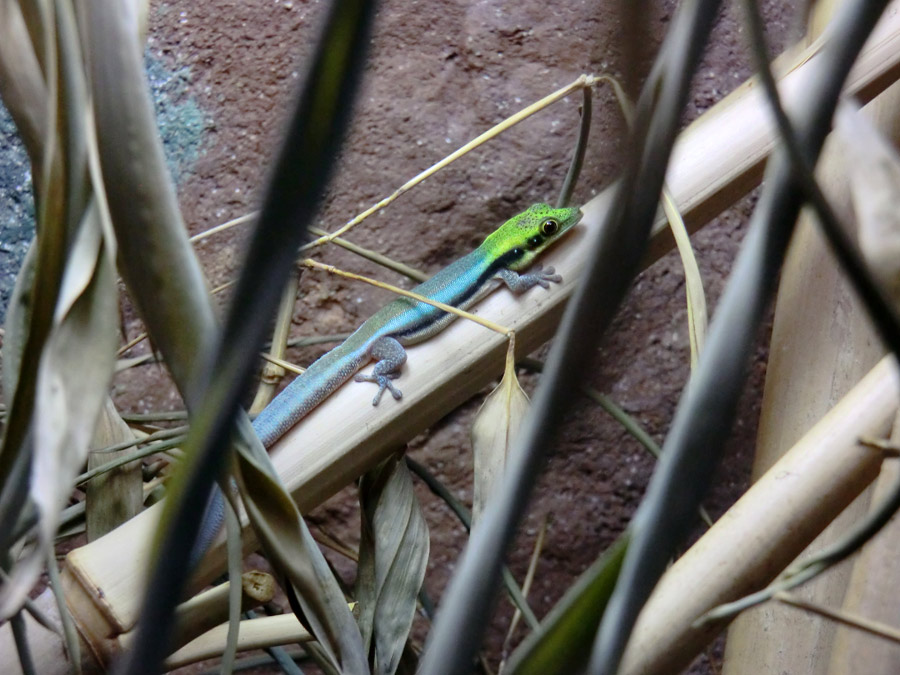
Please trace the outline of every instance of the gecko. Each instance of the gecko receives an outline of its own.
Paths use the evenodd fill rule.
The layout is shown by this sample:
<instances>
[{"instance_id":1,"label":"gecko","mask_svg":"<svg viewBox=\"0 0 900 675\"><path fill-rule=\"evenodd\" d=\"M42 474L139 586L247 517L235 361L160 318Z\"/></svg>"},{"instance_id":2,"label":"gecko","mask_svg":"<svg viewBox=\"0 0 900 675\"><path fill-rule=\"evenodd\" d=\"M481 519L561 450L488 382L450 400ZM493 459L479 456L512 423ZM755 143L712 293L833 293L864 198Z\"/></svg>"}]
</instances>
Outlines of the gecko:
<instances>
[{"instance_id":1,"label":"gecko","mask_svg":"<svg viewBox=\"0 0 900 675\"><path fill-rule=\"evenodd\" d=\"M456 315L408 297L398 297L383 307L366 321L342 343L315 361L272 400L253 421L253 428L265 447L269 447L331 394L353 377L357 382L371 382L378 386L372 404L377 406L386 389L398 401L403 393L393 384L407 358L404 347L426 340L440 332L455 319ZM542 252L578 223L583 214L577 207L554 208L546 204L535 204L507 221L492 233L473 251L445 267L413 290L422 296L462 309L467 309L503 284L518 295L538 285L546 289L562 280L552 267L536 267L534 271L524 272ZM195 562L205 552L217 535L224 517L223 502L220 491L216 488L209 501L194 548ZM370 374L359 373L371 360L376 362Z\"/></svg>"}]
</instances>

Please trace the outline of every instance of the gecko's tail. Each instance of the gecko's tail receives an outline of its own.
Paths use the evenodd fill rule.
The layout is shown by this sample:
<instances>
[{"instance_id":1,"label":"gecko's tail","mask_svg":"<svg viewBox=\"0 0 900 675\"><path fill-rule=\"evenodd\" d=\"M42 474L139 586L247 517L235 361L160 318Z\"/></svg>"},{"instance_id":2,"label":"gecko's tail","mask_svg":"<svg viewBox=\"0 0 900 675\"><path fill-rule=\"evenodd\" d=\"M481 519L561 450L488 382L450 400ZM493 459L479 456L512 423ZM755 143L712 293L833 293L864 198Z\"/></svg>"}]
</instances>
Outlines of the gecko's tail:
<instances>
[{"instance_id":1,"label":"gecko's tail","mask_svg":"<svg viewBox=\"0 0 900 675\"><path fill-rule=\"evenodd\" d=\"M189 560L189 569L193 570L207 552L218 535L224 523L225 509L224 497L218 485L214 483L208 497L197 536L193 544Z\"/></svg>"},{"instance_id":2,"label":"gecko's tail","mask_svg":"<svg viewBox=\"0 0 900 675\"><path fill-rule=\"evenodd\" d=\"M253 428L265 447L269 447L298 421L361 368L369 360L364 346L354 349L336 348L311 365L304 375L297 378L274 399L253 421ZM200 561L217 537L224 522L225 510L225 499L217 484L209 494L199 531L191 552L190 563L192 568Z\"/></svg>"},{"instance_id":3,"label":"gecko's tail","mask_svg":"<svg viewBox=\"0 0 900 675\"><path fill-rule=\"evenodd\" d=\"M314 363L300 376L296 378L265 407L253 421L253 427L264 446L268 448L314 408L351 377L369 361L364 346L356 349L347 349L342 345L328 353Z\"/></svg>"}]
</instances>

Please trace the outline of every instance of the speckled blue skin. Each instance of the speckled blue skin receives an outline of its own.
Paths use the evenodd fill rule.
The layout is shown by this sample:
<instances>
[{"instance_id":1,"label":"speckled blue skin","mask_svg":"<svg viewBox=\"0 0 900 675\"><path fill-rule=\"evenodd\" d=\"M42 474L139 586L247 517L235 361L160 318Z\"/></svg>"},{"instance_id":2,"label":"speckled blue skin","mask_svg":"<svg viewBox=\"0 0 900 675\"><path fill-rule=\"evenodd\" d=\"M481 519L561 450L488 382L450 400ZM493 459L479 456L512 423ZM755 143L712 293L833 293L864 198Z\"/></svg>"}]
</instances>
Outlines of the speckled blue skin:
<instances>
[{"instance_id":1,"label":"speckled blue skin","mask_svg":"<svg viewBox=\"0 0 900 675\"><path fill-rule=\"evenodd\" d=\"M406 359L403 347L427 339L444 329L456 316L428 304L401 296L385 306L365 322L341 344L317 360L276 397L254 420L253 426L264 446L269 447L327 397L372 360L377 361L372 375L357 375L357 381L372 381L380 386L372 405L377 405L384 390L389 389L396 400L402 396L392 383ZM549 289L549 283L562 281L552 268L538 269L531 273L519 274L519 270L527 268L539 254L580 221L582 214L578 208L553 208L545 204L536 204L503 224L474 251L454 262L414 289L421 295L464 310L504 283L514 292L521 293L537 285ZM208 505L195 551L203 553L215 537L222 522L222 500L220 494Z\"/></svg>"}]
</instances>

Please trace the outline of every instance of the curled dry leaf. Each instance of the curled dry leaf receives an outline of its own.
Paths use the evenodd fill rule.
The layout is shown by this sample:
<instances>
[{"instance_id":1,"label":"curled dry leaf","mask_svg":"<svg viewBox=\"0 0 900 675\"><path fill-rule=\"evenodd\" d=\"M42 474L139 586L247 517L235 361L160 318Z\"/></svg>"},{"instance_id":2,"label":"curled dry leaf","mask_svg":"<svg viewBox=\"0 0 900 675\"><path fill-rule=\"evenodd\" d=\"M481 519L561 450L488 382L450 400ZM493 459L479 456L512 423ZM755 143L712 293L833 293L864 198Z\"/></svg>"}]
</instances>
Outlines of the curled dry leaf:
<instances>
[{"instance_id":1,"label":"curled dry leaf","mask_svg":"<svg viewBox=\"0 0 900 675\"><path fill-rule=\"evenodd\" d=\"M66 502L75 478L85 461L97 418L105 400L115 360L117 309L117 295L115 270L108 246L104 241L96 209L90 208L79 231L65 270L53 325L39 365L33 429L34 449L30 495L40 515L39 542L18 564L9 583L4 587L0 615L5 617L18 608L34 583L53 544L59 515Z\"/></svg>"},{"instance_id":2,"label":"curled dry leaf","mask_svg":"<svg viewBox=\"0 0 900 675\"><path fill-rule=\"evenodd\" d=\"M515 439L515 433L523 425L529 410L530 400L520 386L515 372L514 355L514 339L510 338L504 374L500 384L489 394L475 418L471 433L474 462L473 526L480 515L496 484L503 476L507 456Z\"/></svg>"},{"instance_id":3,"label":"curled dry leaf","mask_svg":"<svg viewBox=\"0 0 900 675\"><path fill-rule=\"evenodd\" d=\"M845 103L839 107L836 119L836 128L845 147L845 165L849 174L852 198L858 222L858 238L861 251L879 281L883 284L896 306L900 306L900 158L891 143L883 137L866 116L859 114L853 105Z\"/></svg>"},{"instance_id":4,"label":"curled dry leaf","mask_svg":"<svg viewBox=\"0 0 900 675\"><path fill-rule=\"evenodd\" d=\"M47 124L47 89L38 59L33 47L21 8L17 2L0 2L0 95L6 108L15 121L16 127L33 163L33 175L40 177Z\"/></svg>"},{"instance_id":5,"label":"curled dry leaf","mask_svg":"<svg viewBox=\"0 0 900 675\"><path fill-rule=\"evenodd\" d=\"M360 483L360 499L362 523L356 593L360 609L359 624L375 674L391 675L398 670L415 614L417 597L424 579L430 547L428 529L405 462L393 456L365 474Z\"/></svg>"},{"instance_id":6,"label":"curled dry leaf","mask_svg":"<svg viewBox=\"0 0 900 675\"><path fill-rule=\"evenodd\" d=\"M685 283L689 338L691 353L691 370L695 369L699 361L699 356L702 350L707 330L708 318L705 294L699 268L683 218L668 188L663 187L661 202L681 259L685 275Z\"/></svg>"}]
</instances>

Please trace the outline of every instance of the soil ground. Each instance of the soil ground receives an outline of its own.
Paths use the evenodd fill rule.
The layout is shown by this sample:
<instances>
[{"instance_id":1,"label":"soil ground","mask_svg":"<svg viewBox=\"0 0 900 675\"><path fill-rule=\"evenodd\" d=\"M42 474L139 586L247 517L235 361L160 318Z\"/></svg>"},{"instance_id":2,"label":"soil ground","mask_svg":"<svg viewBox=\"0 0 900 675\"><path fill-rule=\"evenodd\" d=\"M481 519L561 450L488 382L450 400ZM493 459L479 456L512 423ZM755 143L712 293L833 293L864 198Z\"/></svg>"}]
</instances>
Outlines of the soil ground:
<instances>
[{"instance_id":1,"label":"soil ground","mask_svg":"<svg viewBox=\"0 0 900 675\"><path fill-rule=\"evenodd\" d=\"M676 2L656 0L642 4L640 38L623 45L621 9L628 4L606 0L434 2L388 0L381 2L353 127L320 219L326 230L335 228L486 128L585 73L607 73L636 83L645 72L670 22ZM168 86L163 111L173 126L168 143L185 219L193 234L253 210L292 94L303 73L328 3L296 0L169 0L151 3L148 57ZM474 247L492 227L536 201L553 201L563 180L577 130L579 97L572 97L527 121L438 174L354 231L351 240L432 273ZM538 616L544 615L573 581L626 526L653 470L653 459L593 402L581 397L573 406L509 563L519 579L525 573L535 534L546 518L550 526L529 599ZM683 276L677 256L670 254L640 276L590 367L589 384L612 397L661 443L690 370ZM294 317L296 336L351 331L387 299L384 293L367 286L306 273ZM684 122L698 116L750 75L738 8L731 3L718 18L710 46L694 81ZM410 442L407 450L464 501L470 504L472 472L468 432L480 395ZM761 335L733 438L706 507L714 517L723 512L747 485L765 366L767 335ZM593 132L575 202L583 203L613 180L622 162L624 127L613 95L601 86L596 93ZM752 194L692 237L713 313L754 202ZM418 490L430 526L432 550L425 587L431 598L439 598L467 536L445 505L419 485ZM161 369L150 365L118 375L115 399L126 409L142 411L180 406ZM235 277L247 235L239 228L199 243L197 250L213 288ZM348 488L310 515L311 522L355 546L359 520L354 489ZM789 37L784 5L768 0L762 4L772 50L781 50ZM406 282L334 247L321 256L331 264L398 283ZM485 649L495 667L512 610L504 600L493 617ZM717 672L721 649L713 648L692 666L692 673ZM309 364L324 348L291 351L290 360ZM125 307L128 338L140 331L138 321ZM335 558L339 570L351 581L353 567Z\"/></svg>"}]
</instances>

